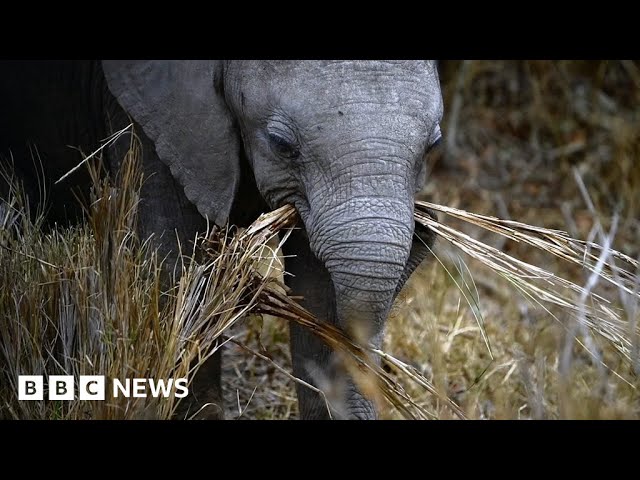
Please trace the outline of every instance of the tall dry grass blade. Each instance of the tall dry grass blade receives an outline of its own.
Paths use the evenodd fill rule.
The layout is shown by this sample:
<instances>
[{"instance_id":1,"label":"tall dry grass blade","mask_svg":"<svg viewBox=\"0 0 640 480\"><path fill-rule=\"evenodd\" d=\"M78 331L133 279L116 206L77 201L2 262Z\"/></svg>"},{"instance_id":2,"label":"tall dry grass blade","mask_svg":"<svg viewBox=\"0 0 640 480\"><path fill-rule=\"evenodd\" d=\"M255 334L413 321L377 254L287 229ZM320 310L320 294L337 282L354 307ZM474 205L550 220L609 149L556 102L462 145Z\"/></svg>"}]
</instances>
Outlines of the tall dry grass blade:
<instances>
[{"instance_id":1,"label":"tall dry grass blade","mask_svg":"<svg viewBox=\"0 0 640 480\"><path fill-rule=\"evenodd\" d=\"M123 134L133 127L133 122L127 126L103 140L103 145L95 151L89 155L84 158L81 162L66 173L55 182L55 184L62 182L66 178L72 174L85 164L91 159L97 155L102 152L103 149L111 145L117 141Z\"/></svg>"},{"instance_id":2,"label":"tall dry grass blade","mask_svg":"<svg viewBox=\"0 0 640 480\"><path fill-rule=\"evenodd\" d=\"M601 251L603 247L593 242L588 242L570 237L568 233L563 231L534 226L511 220L505 220L494 217L473 213L424 201L416 201L416 215L420 217L425 215L429 216L424 209L430 209L441 212L503 236L512 240L530 245L564 260L589 269L592 273L596 271L599 256L589 250ZM607 281L633 295L640 296L634 289L638 276L630 271L606 261L603 269L597 273ZM631 268L640 269L640 262L617 250L610 249L611 256L621 260ZM616 281L615 274L621 279Z\"/></svg>"}]
</instances>

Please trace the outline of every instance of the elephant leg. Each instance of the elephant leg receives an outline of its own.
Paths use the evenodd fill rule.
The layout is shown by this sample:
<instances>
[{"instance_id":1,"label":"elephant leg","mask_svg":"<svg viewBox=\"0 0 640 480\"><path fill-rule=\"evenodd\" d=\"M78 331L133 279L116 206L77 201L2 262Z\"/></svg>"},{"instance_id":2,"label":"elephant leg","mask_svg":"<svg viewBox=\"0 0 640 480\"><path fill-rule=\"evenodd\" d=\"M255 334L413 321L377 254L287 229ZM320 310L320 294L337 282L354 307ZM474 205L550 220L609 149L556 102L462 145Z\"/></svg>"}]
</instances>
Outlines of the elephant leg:
<instances>
[{"instance_id":1,"label":"elephant leg","mask_svg":"<svg viewBox=\"0 0 640 480\"><path fill-rule=\"evenodd\" d=\"M286 258L286 271L292 274L285 277L287 285L292 289L292 295L299 295L304 297L300 304L321 320L337 326L334 287L328 271L310 250L307 235L303 230L294 231L283 247ZM294 376L324 391L333 408L340 408L339 401L343 396L341 391L355 388L349 379L346 384L336 381L337 377L346 380L340 373L341 366L329 347L318 337L304 328L292 322L290 326L290 342ZM327 402L323 396L305 386L296 383L300 418L317 420L341 417L335 410L329 411ZM332 399L339 400L334 405Z\"/></svg>"},{"instance_id":2,"label":"elephant leg","mask_svg":"<svg viewBox=\"0 0 640 480\"><path fill-rule=\"evenodd\" d=\"M144 176L139 209L139 232L142 238L146 238L153 233L161 258L166 257L163 283L169 284L175 263L179 259L178 240L184 252L191 253L196 232L206 230L206 223L195 207L187 199L182 188L173 177L168 167L161 162L157 156L153 143L143 133L137 124L135 130L142 142L142 156ZM191 384L188 396L181 401L176 412L176 418L224 419L221 380L221 350L218 350L201 366ZM127 134L111 148L109 154L110 166L111 170L117 169L129 145L130 140ZM120 125L125 120L121 119L115 125Z\"/></svg>"}]
</instances>

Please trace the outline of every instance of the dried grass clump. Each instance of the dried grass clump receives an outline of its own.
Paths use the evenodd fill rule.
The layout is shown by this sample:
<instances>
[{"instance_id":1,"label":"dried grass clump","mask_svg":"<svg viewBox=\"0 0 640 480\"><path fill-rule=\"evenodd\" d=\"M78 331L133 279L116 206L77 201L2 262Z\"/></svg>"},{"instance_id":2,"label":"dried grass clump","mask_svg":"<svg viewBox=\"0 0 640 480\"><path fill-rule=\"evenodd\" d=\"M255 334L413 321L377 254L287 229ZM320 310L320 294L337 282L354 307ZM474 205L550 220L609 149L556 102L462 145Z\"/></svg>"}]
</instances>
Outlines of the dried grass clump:
<instances>
[{"instance_id":1,"label":"dried grass clump","mask_svg":"<svg viewBox=\"0 0 640 480\"><path fill-rule=\"evenodd\" d=\"M115 180L100 175L100 167L87 161L93 184L85 223L71 228L53 228L45 234L41 228L43 219L41 212L31 217L27 200L15 179L7 175L12 188L8 197L1 205L0 237L0 417L20 419L101 419L172 418L180 401L172 395L166 398L110 398L110 379L145 378L163 379L188 377L190 381L200 366L219 347L221 333L255 307L262 289L273 280L254 274L264 262L262 245L294 216L291 208L282 210L276 220L269 216L259 219L249 231L232 235L229 229L210 231L195 240L191 256L182 256L177 277L166 289L166 271L150 238L142 242L136 235L137 208L142 177L139 164L140 148L133 141ZM45 390L45 401L17 401L18 378L20 374L45 375L45 387L48 375L107 375L107 401L48 401Z\"/></svg>"},{"instance_id":2,"label":"dried grass clump","mask_svg":"<svg viewBox=\"0 0 640 480\"><path fill-rule=\"evenodd\" d=\"M416 221L433 230L439 238L433 253L436 259L418 269L401 294L387 327L384 349L403 359L431 382L438 391L456 404L467 418L513 419L518 418L638 418L640 343L640 270L638 261L611 248L614 232L604 232L598 243L576 240L564 232L473 213L432 203L418 201L415 210ZM412 400L440 418L450 418L450 409L441 399L411 385L404 385ZM528 247L499 249L466 234L460 226L465 222ZM539 250L549 262L533 264L512 255L513 251ZM582 285L568 279L566 266L577 265L587 277ZM394 407L382 410L383 418L404 418ZM446 214L437 221L429 210Z\"/></svg>"},{"instance_id":3,"label":"dried grass clump","mask_svg":"<svg viewBox=\"0 0 640 480\"><path fill-rule=\"evenodd\" d=\"M468 212L419 200L416 204L416 219L465 253L476 259L507 280L518 290L541 307L551 304L561 307L580 325L605 338L630 362L637 361L632 355L640 330L640 326L623 318L623 312L615 308L610 300L592 291L595 277L599 277L640 301L640 278L638 274L640 262L611 248L610 244L600 245L571 238L566 232L527 225L522 223ZM436 221L425 212L428 208L445 213L515 241L526 244L586 269L594 276L594 280L584 287L542 268L527 263L479 241L461 232ZM614 264L615 259L627 266L631 271ZM593 348L583 345L593 355L597 355Z\"/></svg>"}]
</instances>

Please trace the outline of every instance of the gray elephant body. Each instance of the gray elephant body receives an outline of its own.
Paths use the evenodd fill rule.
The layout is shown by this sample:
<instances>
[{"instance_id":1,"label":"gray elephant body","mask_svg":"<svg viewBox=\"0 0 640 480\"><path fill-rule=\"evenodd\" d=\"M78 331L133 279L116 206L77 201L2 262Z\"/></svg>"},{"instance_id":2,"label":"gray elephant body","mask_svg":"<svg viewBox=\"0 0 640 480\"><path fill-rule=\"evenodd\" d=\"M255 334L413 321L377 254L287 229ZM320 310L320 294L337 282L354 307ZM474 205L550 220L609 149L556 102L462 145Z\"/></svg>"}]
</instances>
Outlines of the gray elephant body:
<instances>
[{"instance_id":1,"label":"gray elephant body","mask_svg":"<svg viewBox=\"0 0 640 480\"><path fill-rule=\"evenodd\" d=\"M204 227L206 217L220 225L230 222L245 225L265 209L293 203L304 224L285 245L289 285L295 294L304 296L303 304L320 318L337 325L359 340L381 344L384 324L393 300L412 271L428 253L431 233L416 228L413 218L414 195L425 183L424 155L439 138L442 102L435 63L422 61L177 61L29 62L2 62L0 74L0 153L12 148L21 174L27 179L35 173L19 150L29 141L37 144L47 178L56 180L80 160L66 145L77 145L90 152L110 133L126 126L132 117L142 138L145 176L140 213L142 234L164 235L161 248L175 252L175 230L182 241L187 241ZM292 325L291 340L294 374L310 383L339 391L330 416L342 418L375 418L375 411L325 345L311 334ZM330 418L324 401L312 390L298 387L301 418ZM53 190L53 221L76 216L70 209L70 182ZM201 391L219 391L219 361L215 360L196 381ZM116 168L127 140L123 138L108 154L111 168ZM81 174L74 174L73 183L80 186L88 184Z\"/></svg>"}]
</instances>

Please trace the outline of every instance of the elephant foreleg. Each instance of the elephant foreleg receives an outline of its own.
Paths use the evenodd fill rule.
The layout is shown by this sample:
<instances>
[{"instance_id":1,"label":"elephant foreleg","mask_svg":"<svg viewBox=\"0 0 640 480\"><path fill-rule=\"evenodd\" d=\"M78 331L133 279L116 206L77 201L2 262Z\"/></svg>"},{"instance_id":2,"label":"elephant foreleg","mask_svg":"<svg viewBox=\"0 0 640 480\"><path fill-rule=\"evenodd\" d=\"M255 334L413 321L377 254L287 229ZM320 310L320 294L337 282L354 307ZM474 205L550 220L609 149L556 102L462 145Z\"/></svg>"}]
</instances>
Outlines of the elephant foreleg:
<instances>
[{"instance_id":1,"label":"elephant foreleg","mask_svg":"<svg viewBox=\"0 0 640 480\"><path fill-rule=\"evenodd\" d=\"M304 296L301 304L319 318L335 324L335 301L332 282L327 271L311 252L304 232L295 230L284 246L287 271L293 275L286 276L286 282L294 294ZM322 387L323 378L326 374L321 367L329 364L332 350L317 337L298 325L292 322L290 326L290 339L293 369L294 375L308 383ZM296 384L301 419L329 419L330 415L325 401L320 394L300 384Z\"/></svg>"}]
</instances>

